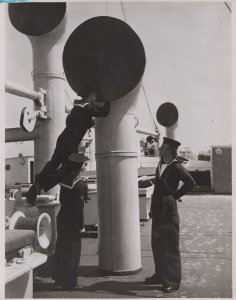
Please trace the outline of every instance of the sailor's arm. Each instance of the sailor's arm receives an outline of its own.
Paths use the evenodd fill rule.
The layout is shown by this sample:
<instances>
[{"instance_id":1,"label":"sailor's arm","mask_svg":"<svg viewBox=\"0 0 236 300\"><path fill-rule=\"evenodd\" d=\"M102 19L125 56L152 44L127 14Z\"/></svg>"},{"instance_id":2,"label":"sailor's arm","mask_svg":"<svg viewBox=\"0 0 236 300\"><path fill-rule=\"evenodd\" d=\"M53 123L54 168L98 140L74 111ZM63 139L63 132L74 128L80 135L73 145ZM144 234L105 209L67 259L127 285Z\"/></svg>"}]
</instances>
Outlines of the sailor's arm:
<instances>
[{"instance_id":1,"label":"sailor's arm","mask_svg":"<svg viewBox=\"0 0 236 300\"><path fill-rule=\"evenodd\" d=\"M178 199L192 190L195 184L196 184L194 180L188 171L181 165L177 165L178 170L177 168L179 178L183 183L183 184L177 191L173 193L173 197L175 198L176 201Z\"/></svg>"}]
</instances>

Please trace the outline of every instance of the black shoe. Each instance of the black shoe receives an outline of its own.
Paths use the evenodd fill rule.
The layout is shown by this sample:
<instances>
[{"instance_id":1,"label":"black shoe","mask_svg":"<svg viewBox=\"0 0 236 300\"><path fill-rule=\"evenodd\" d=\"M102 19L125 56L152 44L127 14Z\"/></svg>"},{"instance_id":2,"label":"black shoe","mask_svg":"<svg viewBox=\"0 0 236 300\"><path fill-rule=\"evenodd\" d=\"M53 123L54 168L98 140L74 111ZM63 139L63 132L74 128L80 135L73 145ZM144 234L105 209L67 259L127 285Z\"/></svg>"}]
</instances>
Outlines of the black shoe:
<instances>
[{"instance_id":1,"label":"black shoe","mask_svg":"<svg viewBox=\"0 0 236 300\"><path fill-rule=\"evenodd\" d=\"M150 277L145 278L145 282L149 284L162 284L163 283L160 278L157 277L155 273L154 275L153 275Z\"/></svg>"},{"instance_id":2,"label":"black shoe","mask_svg":"<svg viewBox=\"0 0 236 300\"><path fill-rule=\"evenodd\" d=\"M175 291L179 289L178 287L168 286L163 286L163 292L168 293L174 292Z\"/></svg>"}]
</instances>

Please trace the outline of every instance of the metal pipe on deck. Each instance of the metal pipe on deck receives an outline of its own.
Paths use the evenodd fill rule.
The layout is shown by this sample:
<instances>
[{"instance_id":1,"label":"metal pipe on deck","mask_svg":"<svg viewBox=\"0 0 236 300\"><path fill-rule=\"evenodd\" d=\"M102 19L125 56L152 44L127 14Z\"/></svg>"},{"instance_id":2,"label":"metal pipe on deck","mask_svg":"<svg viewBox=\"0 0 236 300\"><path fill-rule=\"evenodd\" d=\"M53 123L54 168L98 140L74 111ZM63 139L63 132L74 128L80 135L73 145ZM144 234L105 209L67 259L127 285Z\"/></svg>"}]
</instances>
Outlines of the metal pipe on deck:
<instances>
[{"instance_id":1,"label":"metal pipe on deck","mask_svg":"<svg viewBox=\"0 0 236 300\"><path fill-rule=\"evenodd\" d=\"M142 127L138 126L136 127L136 131L138 134L142 134L156 136L158 135L157 132L154 131L147 128Z\"/></svg>"},{"instance_id":2,"label":"metal pipe on deck","mask_svg":"<svg viewBox=\"0 0 236 300\"><path fill-rule=\"evenodd\" d=\"M42 96L42 94L41 92L37 92L24 87L18 84L8 81L6 81L5 86L5 90L6 92L17 96L24 97L31 100L36 101L36 100L40 100Z\"/></svg>"},{"instance_id":3,"label":"metal pipe on deck","mask_svg":"<svg viewBox=\"0 0 236 300\"><path fill-rule=\"evenodd\" d=\"M178 126L178 121L175 121L177 122L173 125L168 127L166 127L166 137L173 139L176 139L176 130Z\"/></svg>"},{"instance_id":4,"label":"metal pipe on deck","mask_svg":"<svg viewBox=\"0 0 236 300\"><path fill-rule=\"evenodd\" d=\"M66 42L63 55L63 61L66 78L73 90L80 95L81 90L101 92L105 100L111 100L111 109L109 115L103 118L96 118L95 127L97 180L98 196L98 221L99 269L105 273L114 274L132 274L141 270L140 230L139 219L138 174L138 159L136 135L136 106L141 79L145 68L145 52L141 41L134 31L124 22L119 19L103 16L89 19L77 27Z\"/></svg>"},{"instance_id":5,"label":"metal pipe on deck","mask_svg":"<svg viewBox=\"0 0 236 300\"><path fill-rule=\"evenodd\" d=\"M138 86L133 93L119 100L112 102L111 110L108 117L100 119L96 119L95 131L98 196L99 228L99 267L102 271L122 274L133 274L141 271L141 259L139 217L138 173L138 155L136 138L135 117L135 113L134 108L137 101Z\"/></svg>"},{"instance_id":6,"label":"metal pipe on deck","mask_svg":"<svg viewBox=\"0 0 236 300\"><path fill-rule=\"evenodd\" d=\"M44 99L47 107L47 113L48 119L38 122L38 130L39 138L34 140L35 173L40 172L52 155L55 147L57 138L65 127L65 82L63 69L61 60L64 42L64 34L66 26L66 3L40 3L9 3L9 15L12 25L20 32L27 35L31 43L33 54L33 71L32 73L34 85L34 90L38 91L41 88L46 91L46 95ZM53 195L56 191L55 188L48 192Z\"/></svg>"},{"instance_id":7,"label":"metal pipe on deck","mask_svg":"<svg viewBox=\"0 0 236 300\"><path fill-rule=\"evenodd\" d=\"M20 127L16 128L7 128L5 131L5 142L7 143L12 142L27 141L34 140L38 138L39 138L39 132L38 127L39 126L35 127L34 131L30 132L27 132L25 131L21 128Z\"/></svg>"},{"instance_id":8,"label":"metal pipe on deck","mask_svg":"<svg viewBox=\"0 0 236 300\"><path fill-rule=\"evenodd\" d=\"M156 114L156 118L159 124L165 127L166 133L166 137L173 139L175 139L176 134L176 130L178 126L178 110L176 106L171 102L164 102L166 103L162 103L158 108Z\"/></svg>"}]
</instances>

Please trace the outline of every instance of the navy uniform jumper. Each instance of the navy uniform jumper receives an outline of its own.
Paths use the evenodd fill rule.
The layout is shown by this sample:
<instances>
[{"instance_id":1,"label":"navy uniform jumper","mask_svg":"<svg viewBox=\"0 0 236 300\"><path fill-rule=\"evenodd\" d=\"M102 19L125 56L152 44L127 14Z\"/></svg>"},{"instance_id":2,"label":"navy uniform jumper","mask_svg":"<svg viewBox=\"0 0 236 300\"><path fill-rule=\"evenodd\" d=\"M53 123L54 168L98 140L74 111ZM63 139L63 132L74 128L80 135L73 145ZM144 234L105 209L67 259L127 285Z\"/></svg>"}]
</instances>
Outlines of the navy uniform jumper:
<instances>
[{"instance_id":1,"label":"navy uniform jumper","mask_svg":"<svg viewBox=\"0 0 236 300\"><path fill-rule=\"evenodd\" d=\"M94 126L94 122L93 117L104 117L108 115L110 108L110 102L106 101L103 107L94 107L86 101L82 100L74 100L74 106L67 118L66 123L66 127L60 135L57 140L56 146L54 152L50 161L46 164L44 168L36 177L36 182L38 182L41 188L46 192L59 183L62 177L61 172L58 172L58 167L62 164L66 164L68 156L73 153L78 152L78 147L85 134L87 130Z\"/></svg>"},{"instance_id":2,"label":"navy uniform jumper","mask_svg":"<svg viewBox=\"0 0 236 300\"><path fill-rule=\"evenodd\" d=\"M182 165L180 162L174 159L165 169L160 176L161 161L156 170L156 178L154 190L152 197L151 209L152 215L152 236L151 241L155 267L155 275L162 281L164 285L175 287L177 289L179 288L181 280L181 262L179 246L179 223L180 223L177 204L177 200L188 192L191 191L195 183L192 177ZM166 204L163 198L167 196L171 194L174 198L173 202ZM184 184L179 188L180 181Z\"/></svg>"}]
</instances>

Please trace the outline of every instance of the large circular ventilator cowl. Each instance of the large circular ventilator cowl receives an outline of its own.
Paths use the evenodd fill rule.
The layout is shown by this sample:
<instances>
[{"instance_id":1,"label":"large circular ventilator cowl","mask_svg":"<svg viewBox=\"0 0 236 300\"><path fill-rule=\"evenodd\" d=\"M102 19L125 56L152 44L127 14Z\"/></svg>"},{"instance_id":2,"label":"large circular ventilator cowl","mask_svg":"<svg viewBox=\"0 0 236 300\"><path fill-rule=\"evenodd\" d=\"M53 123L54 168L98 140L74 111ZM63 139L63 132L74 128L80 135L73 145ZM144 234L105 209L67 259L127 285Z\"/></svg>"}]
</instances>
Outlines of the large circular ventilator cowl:
<instances>
[{"instance_id":1,"label":"large circular ventilator cowl","mask_svg":"<svg viewBox=\"0 0 236 300\"><path fill-rule=\"evenodd\" d=\"M169 102L166 102L159 106L159 107L156 113L156 118L159 124L165 127L169 127L173 125L177 122L178 118L178 111L176 107L173 103Z\"/></svg>"},{"instance_id":2,"label":"large circular ventilator cowl","mask_svg":"<svg viewBox=\"0 0 236 300\"><path fill-rule=\"evenodd\" d=\"M135 88L140 81L143 75L146 61L144 48L140 39L133 29L126 23L116 18L104 16L98 16L90 19L84 22L74 30L68 39L65 45L63 55L63 66L67 80L73 90L78 94L83 97L87 95L92 91L96 91L100 89L106 99L114 100L122 98Z\"/></svg>"},{"instance_id":3,"label":"large circular ventilator cowl","mask_svg":"<svg viewBox=\"0 0 236 300\"><path fill-rule=\"evenodd\" d=\"M8 7L9 17L12 24L17 30L24 34L32 36L40 36L48 33L58 26L64 17L66 10L66 3L55 2L46 3L38 2L30 3L10 3Z\"/></svg>"}]
</instances>

